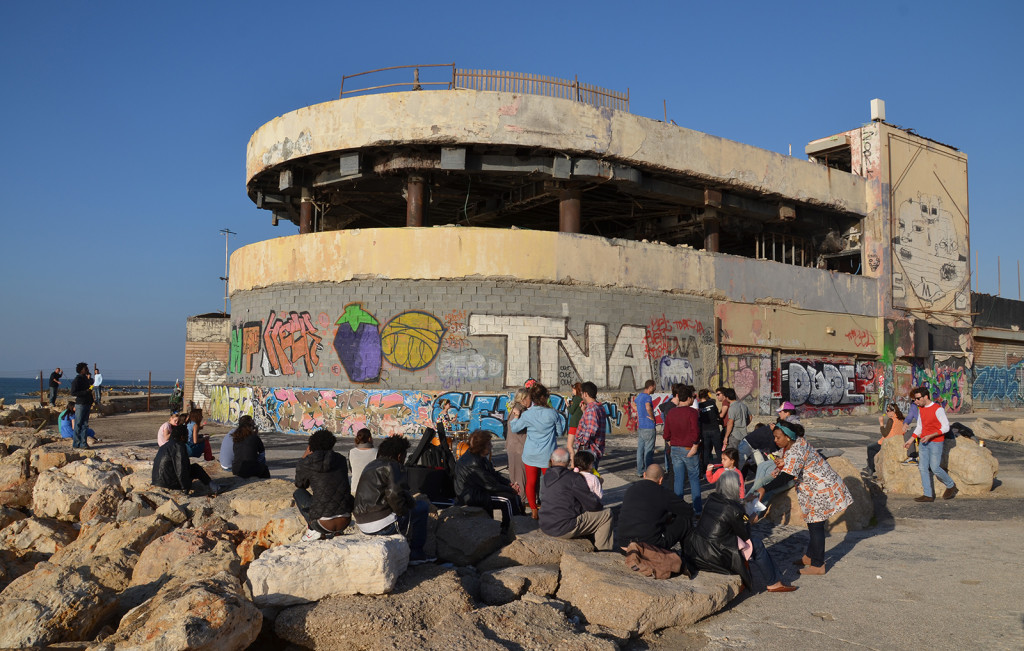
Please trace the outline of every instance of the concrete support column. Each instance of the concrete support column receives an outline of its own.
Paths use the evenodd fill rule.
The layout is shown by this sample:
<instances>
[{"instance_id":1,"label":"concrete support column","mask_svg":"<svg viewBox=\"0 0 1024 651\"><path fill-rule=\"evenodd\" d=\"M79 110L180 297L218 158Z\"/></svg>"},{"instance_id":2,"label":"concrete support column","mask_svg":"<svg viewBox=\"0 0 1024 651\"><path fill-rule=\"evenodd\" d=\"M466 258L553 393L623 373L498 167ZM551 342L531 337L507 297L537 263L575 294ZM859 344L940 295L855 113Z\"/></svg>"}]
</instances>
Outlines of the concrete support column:
<instances>
[{"instance_id":1,"label":"concrete support column","mask_svg":"<svg viewBox=\"0 0 1024 651\"><path fill-rule=\"evenodd\" d=\"M300 234L312 233L312 215L313 207L311 193L308 188L303 188L301 197L300 210L299 230Z\"/></svg>"},{"instance_id":2,"label":"concrete support column","mask_svg":"<svg viewBox=\"0 0 1024 651\"><path fill-rule=\"evenodd\" d=\"M705 207L703 219L705 238L704 249L709 252L719 252L719 227L720 223L717 210L711 207Z\"/></svg>"},{"instance_id":3,"label":"concrete support column","mask_svg":"<svg viewBox=\"0 0 1024 651\"><path fill-rule=\"evenodd\" d=\"M575 188L566 188L559 191L559 232L568 233L579 233L581 225L581 204L582 190Z\"/></svg>"},{"instance_id":4,"label":"concrete support column","mask_svg":"<svg viewBox=\"0 0 1024 651\"><path fill-rule=\"evenodd\" d=\"M407 183L407 217L406 226L415 227L419 227L424 225L425 211L425 181L423 177L415 176L410 176Z\"/></svg>"}]
</instances>

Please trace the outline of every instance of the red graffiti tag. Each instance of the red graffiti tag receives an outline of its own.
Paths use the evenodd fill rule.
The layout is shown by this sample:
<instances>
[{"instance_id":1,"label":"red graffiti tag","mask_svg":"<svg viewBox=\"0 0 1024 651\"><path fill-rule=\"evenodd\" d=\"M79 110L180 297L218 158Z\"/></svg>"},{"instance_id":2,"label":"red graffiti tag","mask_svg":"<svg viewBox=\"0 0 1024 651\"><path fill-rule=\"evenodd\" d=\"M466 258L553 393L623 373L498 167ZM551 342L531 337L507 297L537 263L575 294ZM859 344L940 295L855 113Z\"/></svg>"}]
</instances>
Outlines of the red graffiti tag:
<instances>
[{"instance_id":1,"label":"red graffiti tag","mask_svg":"<svg viewBox=\"0 0 1024 651\"><path fill-rule=\"evenodd\" d=\"M846 338L856 346L863 348L874 348L876 345L876 339L871 333L863 329L852 329L846 334Z\"/></svg>"}]
</instances>

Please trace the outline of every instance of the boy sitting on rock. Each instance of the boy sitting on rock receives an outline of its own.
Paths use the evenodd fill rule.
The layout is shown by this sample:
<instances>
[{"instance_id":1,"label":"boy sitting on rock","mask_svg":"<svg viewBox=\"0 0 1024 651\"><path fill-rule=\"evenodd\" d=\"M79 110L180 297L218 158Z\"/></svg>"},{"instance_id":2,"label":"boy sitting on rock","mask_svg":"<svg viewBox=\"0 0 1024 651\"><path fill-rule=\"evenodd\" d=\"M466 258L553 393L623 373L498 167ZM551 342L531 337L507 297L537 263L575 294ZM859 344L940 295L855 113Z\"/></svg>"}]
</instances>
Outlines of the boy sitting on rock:
<instances>
[{"instance_id":1,"label":"boy sitting on rock","mask_svg":"<svg viewBox=\"0 0 1024 651\"><path fill-rule=\"evenodd\" d=\"M355 493L354 519L361 532L368 535L391 535L402 533L408 538L410 549L410 565L416 565L437 560L426 556L425 551L427 515L429 510L428 504L414 499L409 489L403 465L410 443L405 437L393 436L385 439L379 446L377 459L369 463L362 472Z\"/></svg>"},{"instance_id":2,"label":"boy sitting on rock","mask_svg":"<svg viewBox=\"0 0 1024 651\"><path fill-rule=\"evenodd\" d=\"M332 537L342 532L350 524L353 502L348 474L348 464L344 456L333 451L337 439L329 429L319 429L310 436L307 449L296 467L295 484L297 488L293 495L297 507L307 521L307 529L301 541L312 541Z\"/></svg>"}]
</instances>

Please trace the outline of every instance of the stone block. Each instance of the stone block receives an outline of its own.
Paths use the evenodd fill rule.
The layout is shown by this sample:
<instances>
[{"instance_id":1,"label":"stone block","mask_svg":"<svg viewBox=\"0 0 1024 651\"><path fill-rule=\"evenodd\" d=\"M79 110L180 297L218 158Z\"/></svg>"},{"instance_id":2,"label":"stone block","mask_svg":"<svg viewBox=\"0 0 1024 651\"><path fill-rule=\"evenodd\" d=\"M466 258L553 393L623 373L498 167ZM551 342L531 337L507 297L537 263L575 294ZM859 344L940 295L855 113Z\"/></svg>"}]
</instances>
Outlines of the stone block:
<instances>
[{"instance_id":1,"label":"stone block","mask_svg":"<svg viewBox=\"0 0 1024 651\"><path fill-rule=\"evenodd\" d=\"M581 613L588 623L641 635L669 627L686 627L721 610L738 595L742 584L738 576L701 572L692 582L684 574L664 581L646 577L627 568L622 555L610 551L590 554L563 554L560 566L561 578L557 598L568 602Z\"/></svg>"},{"instance_id":2,"label":"stone block","mask_svg":"<svg viewBox=\"0 0 1024 651\"><path fill-rule=\"evenodd\" d=\"M500 523L483 510L475 507L455 506L442 510L438 515L436 534L437 555L439 559L459 565L473 565L494 552L501 546Z\"/></svg>"},{"instance_id":3,"label":"stone block","mask_svg":"<svg viewBox=\"0 0 1024 651\"><path fill-rule=\"evenodd\" d=\"M303 542L276 547L265 552L249 565L247 575L254 602L260 606L287 606L316 601L332 595L373 594L386 594L393 589L398 578L408 568L409 548L404 536L368 537L344 536L325 541Z\"/></svg>"},{"instance_id":4,"label":"stone block","mask_svg":"<svg viewBox=\"0 0 1024 651\"><path fill-rule=\"evenodd\" d=\"M480 580L480 592L481 600L490 605L499 605L518 599L528 592L543 597L549 597L556 594L559 582L559 565L542 565L540 566L518 566L483 573Z\"/></svg>"},{"instance_id":5,"label":"stone block","mask_svg":"<svg viewBox=\"0 0 1024 651\"><path fill-rule=\"evenodd\" d=\"M586 539L575 539L565 540L549 536L538 529L517 536L513 542L476 564L477 569L484 571L516 566L551 565L559 565L564 554L568 552L577 553L594 551L593 543Z\"/></svg>"}]
</instances>

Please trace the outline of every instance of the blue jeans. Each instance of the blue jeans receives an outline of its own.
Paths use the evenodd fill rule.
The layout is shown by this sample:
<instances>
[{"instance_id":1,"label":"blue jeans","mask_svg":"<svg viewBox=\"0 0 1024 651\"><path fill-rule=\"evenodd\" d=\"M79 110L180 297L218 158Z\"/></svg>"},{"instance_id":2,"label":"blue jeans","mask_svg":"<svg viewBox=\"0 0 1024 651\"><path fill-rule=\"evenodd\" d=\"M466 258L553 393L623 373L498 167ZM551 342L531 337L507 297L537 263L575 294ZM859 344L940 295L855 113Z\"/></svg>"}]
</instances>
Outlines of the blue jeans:
<instances>
[{"instance_id":1,"label":"blue jeans","mask_svg":"<svg viewBox=\"0 0 1024 651\"><path fill-rule=\"evenodd\" d=\"M656 431L653 427L649 429L638 429L638 436L637 459L637 475L642 476L648 466L652 465L656 439Z\"/></svg>"},{"instance_id":2,"label":"blue jeans","mask_svg":"<svg viewBox=\"0 0 1024 651\"><path fill-rule=\"evenodd\" d=\"M684 483L686 476L688 476L693 507L695 514L700 514L702 508L699 467L700 461L699 455L687 456L688 452L687 447L673 446L671 451L674 479L674 493L681 498L685 492Z\"/></svg>"},{"instance_id":3,"label":"blue jeans","mask_svg":"<svg viewBox=\"0 0 1024 651\"><path fill-rule=\"evenodd\" d=\"M750 540L752 547L751 563L757 568L767 585L773 585L781 580L778 569L765 546L760 538L756 536L751 536Z\"/></svg>"},{"instance_id":4,"label":"blue jeans","mask_svg":"<svg viewBox=\"0 0 1024 651\"><path fill-rule=\"evenodd\" d=\"M58 387L51 386L49 389L49 402L50 406L55 406L58 392Z\"/></svg>"},{"instance_id":5,"label":"blue jeans","mask_svg":"<svg viewBox=\"0 0 1024 651\"><path fill-rule=\"evenodd\" d=\"M426 541L427 521L430 506L427 502L416 500L412 509L405 516L397 516L397 522L369 535L385 535L406 534L410 548L410 560L417 560L425 558L424 546Z\"/></svg>"},{"instance_id":6,"label":"blue jeans","mask_svg":"<svg viewBox=\"0 0 1024 651\"><path fill-rule=\"evenodd\" d=\"M87 439L88 422L91 405L88 404L76 403L75 408L75 425L72 448L88 448Z\"/></svg>"},{"instance_id":7,"label":"blue jeans","mask_svg":"<svg viewBox=\"0 0 1024 651\"><path fill-rule=\"evenodd\" d=\"M933 483L931 476L931 472L948 488L952 488L955 484L948 474L940 466L944 444L941 442L932 441L919 444L919 467L924 495L930 497L934 497Z\"/></svg>"},{"instance_id":8,"label":"blue jeans","mask_svg":"<svg viewBox=\"0 0 1024 651\"><path fill-rule=\"evenodd\" d=\"M736 446L739 457L737 467L742 471L748 461L753 455L753 449L745 439L741 439Z\"/></svg>"}]
</instances>

